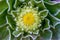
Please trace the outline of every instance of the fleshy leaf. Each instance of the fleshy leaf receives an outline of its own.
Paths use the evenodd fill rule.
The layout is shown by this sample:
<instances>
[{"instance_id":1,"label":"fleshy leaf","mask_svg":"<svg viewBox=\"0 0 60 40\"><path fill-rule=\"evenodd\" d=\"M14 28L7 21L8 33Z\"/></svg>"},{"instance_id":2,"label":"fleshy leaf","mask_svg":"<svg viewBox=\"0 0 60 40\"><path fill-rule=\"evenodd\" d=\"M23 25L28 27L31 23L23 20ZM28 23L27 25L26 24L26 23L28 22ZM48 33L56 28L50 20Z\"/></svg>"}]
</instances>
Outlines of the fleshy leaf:
<instances>
[{"instance_id":1,"label":"fleshy leaf","mask_svg":"<svg viewBox=\"0 0 60 40\"><path fill-rule=\"evenodd\" d=\"M15 0L14 8L21 6L20 7L24 5L27 5L28 4L29 7L30 5L34 7L38 7L39 8L39 10L43 10L45 7L43 1L40 1L40 0L38 1L38 0ZM31 3L30 2L31 2ZM30 3L30 4L29 3Z\"/></svg>"},{"instance_id":2,"label":"fleshy leaf","mask_svg":"<svg viewBox=\"0 0 60 40\"><path fill-rule=\"evenodd\" d=\"M6 2L6 0L1 0L0 3L0 12L7 8L8 8L8 6Z\"/></svg>"},{"instance_id":3,"label":"fleshy leaf","mask_svg":"<svg viewBox=\"0 0 60 40\"><path fill-rule=\"evenodd\" d=\"M25 38L21 38L21 40L30 40L30 38L28 37L23 37Z\"/></svg>"},{"instance_id":4,"label":"fleshy leaf","mask_svg":"<svg viewBox=\"0 0 60 40\"><path fill-rule=\"evenodd\" d=\"M16 37L18 37L22 34L24 34L22 32L18 31L14 31L12 34Z\"/></svg>"},{"instance_id":5,"label":"fleshy leaf","mask_svg":"<svg viewBox=\"0 0 60 40\"><path fill-rule=\"evenodd\" d=\"M60 9L60 3L56 3L50 2L45 2L46 9L47 8L50 12L50 13L54 15L56 12L56 11Z\"/></svg>"},{"instance_id":6,"label":"fleshy leaf","mask_svg":"<svg viewBox=\"0 0 60 40\"><path fill-rule=\"evenodd\" d=\"M6 25L6 19L7 11L6 13L7 9L5 9L2 13L1 11L0 18L0 27L2 27Z\"/></svg>"},{"instance_id":7,"label":"fleshy leaf","mask_svg":"<svg viewBox=\"0 0 60 40\"><path fill-rule=\"evenodd\" d=\"M60 20L57 19L56 17L49 13L50 14L46 17L50 20L50 26L51 24L54 29L54 26L59 20L60 22Z\"/></svg>"},{"instance_id":8,"label":"fleshy leaf","mask_svg":"<svg viewBox=\"0 0 60 40\"><path fill-rule=\"evenodd\" d=\"M50 24L49 26L50 22L46 17L45 19L42 23L43 31L46 30L50 29ZM44 23L43 24L43 22L44 22Z\"/></svg>"},{"instance_id":9,"label":"fleshy leaf","mask_svg":"<svg viewBox=\"0 0 60 40\"><path fill-rule=\"evenodd\" d=\"M44 9L46 10L39 11L41 12L39 13L41 17L41 19L44 19L48 14L48 10Z\"/></svg>"},{"instance_id":10,"label":"fleshy leaf","mask_svg":"<svg viewBox=\"0 0 60 40\"><path fill-rule=\"evenodd\" d=\"M10 34L8 29L7 26L3 26L5 27L0 28L0 37L1 39L0 40L10 40Z\"/></svg>"},{"instance_id":11,"label":"fleshy leaf","mask_svg":"<svg viewBox=\"0 0 60 40\"><path fill-rule=\"evenodd\" d=\"M59 20L60 18L60 10L58 10L55 15L55 18L56 16Z\"/></svg>"},{"instance_id":12,"label":"fleshy leaf","mask_svg":"<svg viewBox=\"0 0 60 40\"><path fill-rule=\"evenodd\" d=\"M7 23L11 28L13 31L15 29L16 25L16 24L13 17L11 17L13 16L8 14L6 17Z\"/></svg>"},{"instance_id":13,"label":"fleshy leaf","mask_svg":"<svg viewBox=\"0 0 60 40\"><path fill-rule=\"evenodd\" d=\"M15 0L14 8L16 8L20 6L22 6L20 5L24 2L19 2L22 0L18 1L20 0Z\"/></svg>"},{"instance_id":14,"label":"fleshy leaf","mask_svg":"<svg viewBox=\"0 0 60 40\"><path fill-rule=\"evenodd\" d=\"M11 11L11 15L15 18L17 17L17 11Z\"/></svg>"},{"instance_id":15,"label":"fleshy leaf","mask_svg":"<svg viewBox=\"0 0 60 40\"><path fill-rule=\"evenodd\" d=\"M30 35L22 36L22 38L20 39L25 40L36 40L37 36L38 35L32 35L34 34Z\"/></svg>"},{"instance_id":16,"label":"fleshy leaf","mask_svg":"<svg viewBox=\"0 0 60 40\"><path fill-rule=\"evenodd\" d=\"M48 30L45 31L41 33L39 34L41 34L41 38L44 40L51 40L52 36L52 32L50 30L46 31Z\"/></svg>"},{"instance_id":17,"label":"fleshy leaf","mask_svg":"<svg viewBox=\"0 0 60 40\"><path fill-rule=\"evenodd\" d=\"M32 0L32 3L34 7L38 7L39 11L40 10L46 9L45 8L43 0Z\"/></svg>"},{"instance_id":18,"label":"fleshy leaf","mask_svg":"<svg viewBox=\"0 0 60 40\"><path fill-rule=\"evenodd\" d=\"M14 0L7 0L8 7L9 7L8 11L12 10L13 8L13 6L15 2Z\"/></svg>"},{"instance_id":19,"label":"fleshy leaf","mask_svg":"<svg viewBox=\"0 0 60 40\"><path fill-rule=\"evenodd\" d=\"M52 39L56 40L60 40L60 22L58 22L55 27L56 27L53 31L52 29L53 33L53 38Z\"/></svg>"},{"instance_id":20,"label":"fleshy leaf","mask_svg":"<svg viewBox=\"0 0 60 40\"><path fill-rule=\"evenodd\" d=\"M17 37L15 37L12 33L11 31L11 40L20 40L21 38L21 36Z\"/></svg>"}]
</instances>

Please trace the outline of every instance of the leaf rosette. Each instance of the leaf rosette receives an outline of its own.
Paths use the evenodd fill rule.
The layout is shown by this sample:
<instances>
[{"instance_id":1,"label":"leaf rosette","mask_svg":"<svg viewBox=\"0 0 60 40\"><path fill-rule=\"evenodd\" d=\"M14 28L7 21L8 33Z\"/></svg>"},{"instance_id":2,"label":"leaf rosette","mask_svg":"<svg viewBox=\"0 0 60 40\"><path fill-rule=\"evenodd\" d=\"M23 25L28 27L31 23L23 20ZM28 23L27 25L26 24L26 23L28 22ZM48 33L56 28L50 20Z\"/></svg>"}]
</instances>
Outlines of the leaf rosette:
<instances>
[{"instance_id":1,"label":"leaf rosette","mask_svg":"<svg viewBox=\"0 0 60 40\"><path fill-rule=\"evenodd\" d=\"M55 40L59 40L60 38L60 34L58 33L60 33L59 29L60 31L59 25L60 27L60 13L59 15L60 11L60 3L55 3L49 0L5 0L7 1L3 0L1 1L0 2L1 4L3 2L4 5L3 4L1 9L0 7L0 23L1 27L0 25L0 30L1 32L0 33L1 37L0 35L1 40L50 40L54 39ZM5 34L3 37L3 33L5 32ZM5 7L3 6L5 5Z\"/></svg>"}]
</instances>

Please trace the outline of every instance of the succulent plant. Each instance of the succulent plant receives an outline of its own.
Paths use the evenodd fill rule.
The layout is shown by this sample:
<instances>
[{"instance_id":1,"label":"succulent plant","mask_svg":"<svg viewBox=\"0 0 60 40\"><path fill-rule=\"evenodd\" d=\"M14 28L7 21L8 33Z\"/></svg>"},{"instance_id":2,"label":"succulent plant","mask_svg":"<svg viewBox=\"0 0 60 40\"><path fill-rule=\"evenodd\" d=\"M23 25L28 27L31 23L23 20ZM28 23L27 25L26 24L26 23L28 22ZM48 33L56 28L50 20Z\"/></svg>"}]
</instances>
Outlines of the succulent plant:
<instances>
[{"instance_id":1,"label":"succulent plant","mask_svg":"<svg viewBox=\"0 0 60 40\"><path fill-rule=\"evenodd\" d=\"M60 3L55 3L50 0L0 0L0 40L60 40Z\"/></svg>"}]
</instances>

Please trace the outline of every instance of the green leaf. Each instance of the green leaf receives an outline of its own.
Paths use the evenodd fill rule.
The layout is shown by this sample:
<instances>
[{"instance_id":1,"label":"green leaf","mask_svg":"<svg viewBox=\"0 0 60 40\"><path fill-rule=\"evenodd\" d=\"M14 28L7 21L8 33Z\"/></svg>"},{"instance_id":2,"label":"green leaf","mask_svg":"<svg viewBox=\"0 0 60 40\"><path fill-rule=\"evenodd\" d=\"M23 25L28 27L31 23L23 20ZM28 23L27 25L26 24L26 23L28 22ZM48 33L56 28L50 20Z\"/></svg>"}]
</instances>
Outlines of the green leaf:
<instances>
[{"instance_id":1,"label":"green leaf","mask_svg":"<svg viewBox=\"0 0 60 40\"><path fill-rule=\"evenodd\" d=\"M26 38L22 38L21 40L30 40L30 38L28 37L24 37Z\"/></svg>"},{"instance_id":2,"label":"green leaf","mask_svg":"<svg viewBox=\"0 0 60 40\"><path fill-rule=\"evenodd\" d=\"M38 7L39 10L41 10L45 9L45 6L43 0L39 1L41 0L32 0L32 3L34 7Z\"/></svg>"},{"instance_id":3,"label":"green leaf","mask_svg":"<svg viewBox=\"0 0 60 40\"><path fill-rule=\"evenodd\" d=\"M12 10L13 8L13 6L15 2L15 0L7 0L8 7L9 7L8 11Z\"/></svg>"},{"instance_id":4,"label":"green leaf","mask_svg":"<svg viewBox=\"0 0 60 40\"><path fill-rule=\"evenodd\" d=\"M60 40L60 22L58 22L55 27L56 27L53 31L52 29L53 33L53 38L52 39L56 40Z\"/></svg>"},{"instance_id":5,"label":"green leaf","mask_svg":"<svg viewBox=\"0 0 60 40\"><path fill-rule=\"evenodd\" d=\"M0 40L17 40L21 38L19 37L17 37L17 38L12 35L12 32L8 26L3 26L5 27L0 28Z\"/></svg>"},{"instance_id":6,"label":"green leaf","mask_svg":"<svg viewBox=\"0 0 60 40\"><path fill-rule=\"evenodd\" d=\"M10 27L13 31L14 30L16 26L16 22L15 22L13 17L11 17L13 16L8 14L6 17L7 23Z\"/></svg>"},{"instance_id":7,"label":"green leaf","mask_svg":"<svg viewBox=\"0 0 60 40\"><path fill-rule=\"evenodd\" d=\"M42 21L46 16L47 18L48 13L48 9L47 11L46 9L39 12L39 13L41 17Z\"/></svg>"},{"instance_id":8,"label":"green leaf","mask_svg":"<svg viewBox=\"0 0 60 40\"><path fill-rule=\"evenodd\" d=\"M46 31L39 33L41 34L41 38L44 40L51 40L52 36L52 32L50 30L46 30Z\"/></svg>"},{"instance_id":9,"label":"green leaf","mask_svg":"<svg viewBox=\"0 0 60 40\"><path fill-rule=\"evenodd\" d=\"M19 31L13 31L13 33L11 33L15 36L13 37L18 37L23 33Z\"/></svg>"},{"instance_id":10,"label":"green leaf","mask_svg":"<svg viewBox=\"0 0 60 40\"><path fill-rule=\"evenodd\" d=\"M0 18L0 27L2 27L6 25L6 21L7 9L5 9L2 13L1 11Z\"/></svg>"},{"instance_id":11,"label":"green leaf","mask_svg":"<svg viewBox=\"0 0 60 40\"><path fill-rule=\"evenodd\" d=\"M12 40L20 40L21 37L14 37L12 34L11 39Z\"/></svg>"},{"instance_id":12,"label":"green leaf","mask_svg":"<svg viewBox=\"0 0 60 40\"><path fill-rule=\"evenodd\" d=\"M43 31L46 30L50 29L50 24L49 26L50 22L46 17L45 19L42 23L43 27L42 25L43 29Z\"/></svg>"},{"instance_id":13,"label":"green leaf","mask_svg":"<svg viewBox=\"0 0 60 40\"><path fill-rule=\"evenodd\" d=\"M23 1L22 3L21 0L19 1L20 0L15 0L14 8L16 8L20 6L22 6Z\"/></svg>"},{"instance_id":14,"label":"green leaf","mask_svg":"<svg viewBox=\"0 0 60 40\"><path fill-rule=\"evenodd\" d=\"M59 21L60 21L60 20L57 19L56 17L49 13L47 17L50 21L50 26L51 24L54 29L56 27L54 25Z\"/></svg>"},{"instance_id":15,"label":"green leaf","mask_svg":"<svg viewBox=\"0 0 60 40\"><path fill-rule=\"evenodd\" d=\"M50 13L54 15L57 11L58 10L60 9L60 3L56 3L50 2L45 2L46 9L47 8L50 12Z\"/></svg>"},{"instance_id":16,"label":"green leaf","mask_svg":"<svg viewBox=\"0 0 60 40\"><path fill-rule=\"evenodd\" d=\"M21 39L24 40L36 40L37 36L38 35L31 34L27 34L29 35L24 36L23 35Z\"/></svg>"},{"instance_id":17,"label":"green leaf","mask_svg":"<svg viewBox=\"0 0 60 40\"><path fill-rule=\"evenodd\" d=\"M7 26L3 26L5 27L0 28L0 37L1 39L0 40L10 40L10 37L9 32Z\"/></svg>"},{"instance_id":18,"label":"green leaf","mask_svg":"<svg viewBox=\"0 0 60 40\"><path fill-rule=\"evenodd\" d=\"M16 18L17 16L17 11L11 11L11 15Z\"/></svg>"},{"instance_id":19,"label":"green leaf","mask_svg":"<svg viewBox=\"0 0 60 40\"><path fill-rule=\"evenodd\" d=\"M2 0L1 2L0 0L0 12L7 8L8 8L8 6L6 2L6 0Z\"/></svg>"},{"instance_id":20,"label":"green leaf","mask_svg":"<svg viewBox=\"0 0 60 40\"><path fill-rule=\"evenodd\" d=\"M57 17L60 21L60 10L58 10L55 15L55 17Z\"/></svg>"}]
</instances>

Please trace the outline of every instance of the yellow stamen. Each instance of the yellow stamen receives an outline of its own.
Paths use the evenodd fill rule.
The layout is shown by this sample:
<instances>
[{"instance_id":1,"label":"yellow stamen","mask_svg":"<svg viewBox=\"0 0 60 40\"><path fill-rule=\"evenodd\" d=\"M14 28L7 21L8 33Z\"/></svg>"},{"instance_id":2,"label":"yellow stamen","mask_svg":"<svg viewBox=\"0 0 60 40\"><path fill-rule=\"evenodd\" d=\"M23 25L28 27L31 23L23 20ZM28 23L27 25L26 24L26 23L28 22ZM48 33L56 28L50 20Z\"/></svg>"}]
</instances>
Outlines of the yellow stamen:
<instances>
[{"instance_id":1,"label":"yellow stamen","mask_svg":"<svg viewBox=\"0 0 60 40\"><path fill-rule=\"evenodd\" d=\"M29 26L33 24L35 20L34 16L32 12L27 12L23 17L23 21L25 25L29 25Z\"/></svg>"}]
</instances>

